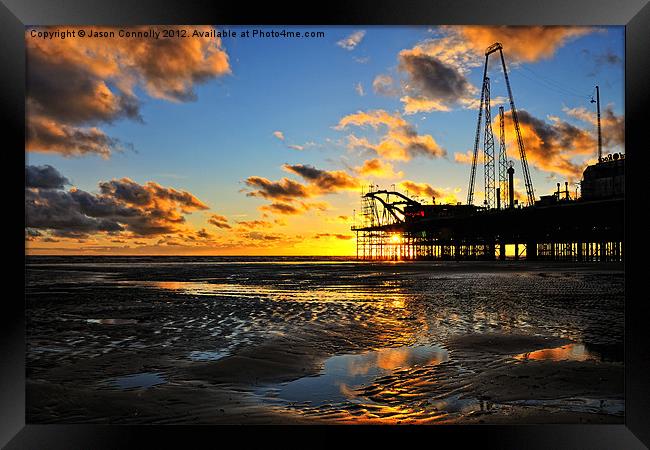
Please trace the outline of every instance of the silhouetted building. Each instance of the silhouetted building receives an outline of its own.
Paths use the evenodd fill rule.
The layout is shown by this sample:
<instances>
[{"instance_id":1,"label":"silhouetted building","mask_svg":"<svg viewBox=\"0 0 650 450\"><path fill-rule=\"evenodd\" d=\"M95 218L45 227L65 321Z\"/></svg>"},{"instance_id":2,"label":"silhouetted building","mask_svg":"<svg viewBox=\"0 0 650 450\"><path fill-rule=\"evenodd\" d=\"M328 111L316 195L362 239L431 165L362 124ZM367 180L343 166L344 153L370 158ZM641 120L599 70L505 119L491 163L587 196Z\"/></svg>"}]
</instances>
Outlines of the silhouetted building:
<instances>
[{"instance_id":1,"label":"silhouetted building","mask_svg":"<svg viewBox=\"0 0 650 450\"><path fill-rule=\"evenodd\" d=\"M581 183L581 196L583 200L596 200L612 198L624 197L625 174L624 176L625 159L623 154L615 153L604 158L599 163L589 166L585 169Z\"/></svg>"}]
</instances>

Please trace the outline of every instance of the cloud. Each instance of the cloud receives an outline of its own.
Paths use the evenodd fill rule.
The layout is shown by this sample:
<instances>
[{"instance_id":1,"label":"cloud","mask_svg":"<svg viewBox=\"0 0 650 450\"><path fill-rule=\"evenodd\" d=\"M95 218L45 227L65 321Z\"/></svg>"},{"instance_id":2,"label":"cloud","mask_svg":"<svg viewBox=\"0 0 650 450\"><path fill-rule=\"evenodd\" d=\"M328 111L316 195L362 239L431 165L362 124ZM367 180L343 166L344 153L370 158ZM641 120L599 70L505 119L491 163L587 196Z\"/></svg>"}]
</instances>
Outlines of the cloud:
<instances>
[{"instance_id":1,"label":"cloud","mask_svg":"<svg viewBox=\"0 0 650 450\"><path fill-rule=\"evenodd\" d=\"M287 215L296 215L304 212L304 208L301 208L288 203L274 202L268 205L262 205L259 210L267 211L271 213Z\"/></svg>"},{"instance_id":2,"label":"cloud","mask_svg":"<svg viewBox=\"0 0 650 450\"><path fill-rule=\"evenodd\" d=\"M276 214L289 215L301 214L314 209L324 211L329 207L325 202L308 202L303 200L306 199L339 191L356 189L360 186L357 180L347 173L342 171L330 171L319 169L310 165L294 164L296 165L283 164L283 169L287 172L300 176L308 184L304 184L285 177L276 182L257 176L248 177L245 181L246 186L255 190L246 192L247 196L264 198L271 201L271 204L259 206L260 211Z\"/></svg>"},{"instance_id":3,"label":"cloud","mask_svg":"<svg viewBox=\"0 0 650 450\"><path fill-rule=\"evenodd\" d=\"M26 150L33 151L56 153L68 156L98 155L106 159L114 152L120 152L133 146L127 144L122 144L120 140L106 135L103 131L96 127L79 127L67 125L44 117L32 116L28 113L26 125Z\"/></svg>"},{"instance_id":4,"label":"cloud","mask_svg":"<svg viewBox=\"0 0 650 450\"><path fill-rule=\"evenodd\" d=\"M117 139L107 136L98 126L124 119L142 122L140 111L141 101L136 94L137 87L153 98L176 102L196 100L194 86L230 73L229 59L219 39L132 39L120 37L45 40L29 38L30 28L26 33L27 68L26 73L26 149L30 151L53 152L68 156L95 154L105 157L124 147ZM152 27L130 27L128 31L145 31ZM118 31L114 28L93 27L98 31ZM209 31L213 27L199 26L202 31ZM52 30L57 27L38 27Z\"/></svg>"},{"instance_id":5,"label":"cloud","mask_svg":"<svg viewBox=\"0 0 650 450\"><path fill-rule=\"evenodd\" d=\"M424 156L435 158L446 155L446 151L438 145L431 135L419 135L413 126L403 119L399 113L391 114L383 110L373 110L366 112L359 111L346 116L341 119L335 129L344 130L351 126L363 127L369 126L376 130L384 126L387 131L379 143L374 144L365 138L360 138L354 135L348 135L348 148L362 148L374 151L378 155L390 160L402 160L407 161L417 156Z\"/></svg>"},{"instance_id":6,"label":"cloud","mask_svg":"<svg viewBox=\"0 0 650 450\"><path fill-rule=\"evenodd\" d=\"M255 190L247 193L247 196L260 197L272 200L279 200L289 202L296 198L304 198L313 195L305 185L285 177L278 181L274 182L265 178L257 176L252 176L245 179L245 184Z\"/></svg>"},{"instance_id":7,"label":"cloud","mask_svg":"<svg viewBox=\"0 0 650 450\"><path fill-rule=\"evenodd\" d=\"M469 99L478 91L457 68L444 62L435 56L428 54L419 47L408 50L404 50L399 53L399 69L408 74L408 81L405 88L406 92L414 93L416 98L431 101L447 108L451 105L457 104L463 99ZM440 110L440 106L436 107Z\"/></svg>"},{"instance_id":8,"label":"cloud","mask_svg":"<svg viewBox=\"0 0 650 450\"><path fill-rule=\"evenodd\" d=\"M184 213L199 210L203 210L209 208L202 202L188 191L180 191L172 188L164 187L154 182L149 182L144 185L141 185L127 178L123 178L99 183L100 191L103 195L112 197L125 203L147 208L154 208L171 211L177 208Z\"/></svg>"},{"instance_id":9,"label":"cloud","mask_svg":"<svg viewBox=\"0 0 650 450\"><path fill-rule=\"evenodd\" d=\"M285 177L277 181L273 181L257 176L248 177L245 181L246 186L254 190L249 191L243 190L247 196L263 198L271 201L270 204L260 206L258 210L268 213L287 215L297 215L314 209L322 211L328 209L328 204L324 202L305 201L307 199L321 195L334 193L341 190L354 189L358 187L358 181L350 175L342 171L329 171L315 168L314 166L298 164L294 165L285 164L282 166L285 171L299 176L305 180L307 185ZM262 225L262 222L258 222L254 225Z\"/></svg>"},{"instance_id":10,"label":"cloud","mask_svg":"<svg viewBox=\"0 0 650 450\"><path fill-rule=\"evenodd\" d=\"M463 153L458 153L458 152L454 154L454 160L459 163L466 164L471 164L473 160L473 150L468 150L467 152Z\"/></svg>"},{"instance_id":11,"label":"cloud","mask_svg":"<svg viewBox=\"0 0 650 450\"><path fill-rule=\"evenodd\" d=\"M518 110L518 116L528 162L542 170L556 173L572 180L580 178L584 169L584 164L575 162L571 159L577 155L591 155L596 153L596 140L593 134L559 119L553 118L550 123L533 116L524 110ZM509 149L517 149L514 133L506 133L506 141ZM509 111L506 115L506 126L512 128ZM509 151L510 155L518 155L518 151Z\"/></svg>"},{"instance_id":12,"label":"cloud","mask_svg":"<svg viewBox=\"0 0 650 450\"><path fill-rule=\"evenodd\" d=\"M597 148L597 139L595 130L585 130L553 116L546 121L536 117L524 110L518 110L521 133L529 164L543 171L550 172L565 177L570 181L580 179L588 159L596 154ZM616 116L610 108L605 115L604 121L608 130L607 145L623 145L624 141L623 117ZM515 136L510 111L505 113L506 125L506 143L508 151L508 158L519 159L518 145ZM582 108L569 109L565 108L566 114L594 124L589 112ZM472 151L465 153L455 153L455 161L462 163L471 163ZM497 126L496 118L493 127Z\"/></svg>"},{"instance_id":13,"label":"cloud","mask_svg":"<svg viewBox=\"0 0 650 450\"><path fill-rule=\"evenodd\" d=\"M315 202L295 201L290 203L280 202L273 202L267 205L261 205L258 209L266 213L285 215L289 216L303 214L311 210L326 211L329 206L326 202ZM287 224L277 220L273 221L279 225L285 225Z\"/></svg>"},{"instance_id":14,"label":"cloud","mask_svg":"<svg viewBox=\"0 0 650 450\"><path fill-rule=\"evenodd\" d=\"M25 166L25 179L26 187L45 189L63 189L65 185L70 185L70 181L65 177L59 173L57 169L49 165L44 165L42 166Z\"/></svg>"},{"instance_id":15,"label":"cloud","mask_svg":"<svg viewBox=\"0 0 650 450\"><path fill-rule=\"evenodd\" d=\"M380 74L375 77L372 84L373 90L376 94L388 96L395 96L399 95L399 90L394 84L394 79L390 75Z\"/></svg>"},{"instance_id":16,"label":"cloud","mask_svg":"<svg viewBox=\"0 0 650 450\"><path fill-rule=\"evenodd\" d=\"M402 178L404 175L403 171L395 172L393 165L390 163L383 162L379 159L376 158L364 161L363 165L355 168L355 170L359 175L369 177L367 176L372 176L380 178Z\"/></svg>"},{"instance_id":17,"label":"cloud","mask_svg":"<svg viewBox=\"0 0 650 450\"><path fill-rule=\"evenodd\" d=\"M329 171L318 169L313 166L300 164L292 165L285 164L282 169L300 176L314 188L316 189L314 193L321 194L325 194L335 192L339 190L350 189L357 189L360 183L350 175L342 171Z\"/></svg>"},{"instance_id":18,"label":"cloud","mask_svg":"<svg viewBox=\"0 0 650 450\"><path fill-rule=\"evenodd\" d=\"M417 196L421 196L430 198L433 197L442 197L442 192L435 189L426 183L419 183L408 180L406 180L399 183L399 189L407 191L411 194Z\"/></svg>"},{"instance_id":19,"label":"cloud","mask_svg":"<svg viewBox=\"0 0 650 450\"><path fill-rule=\"evenodd\" d=\"M196 232L197 237L198 237L201 239L211 239L213 236L203 228Z\"/></svg>"},{"instance_id":20,"label":"cloud","mask_svg":"<svg viewBox=\"0 0 650 450\"><path fill-rule=\"evenodd\" d=\"M477 55L483 55L486 48L496 42L503 43L505 57L510 61L529 62L535 62L552 57L558 49L571 40L595 32L595 28L576 26L456 26L447 28L462 38L467 48Z\"/></svg>"},{"instance_id":21,"label":"cloud","mask_svg":"<svg viewBox=\"0 0 650 450\"><path fill-rule=\"evenodd\" d=\"M250 230L261 228L271 228L274 226L273 223L267 221L261 220L253 220L251 221L241 221L237 222L238 226L242 228L244 228Z\"/></svg>"},{"instance_id":22,"label":"cloud","mask_svg":"<svg viewBox=\"0 0 650 450\"><path fill-rule=\"evenodd\" d=\"M450 107L437 100L431 100L421 97L415 97L405 96L400 98L400 100L404 105L404 110L405 114L409 115L421 112L440 111L450 111Z\"/></svg>"},{"instance_id":23,"label":"cloud","mask_svg":"<svg viewBox=\"0 0 650 450\"><path fill-rule=\"evenodd\" d=\"M580 27L548 27L544 26L528 27L496 26L446 26L440 28L436 37L422 41L413 47L398 52L398 69L407 76L399 90L393 87L392 79L387 77L386 85L391 86L390 95L401 95L405 114L434 111L449 111L457 107L472 109L478 108L477 98L480 90L469 82L467 76L474 68L483 66L485 49L497 41L503 43L505 56L508 62L535 62L553 56L557 49L570 40L593 32L594 28ZM377 77L377 91L382 89L381 79Z\"/></svg>"},{"instance_id":24,"label":"cloud","mask_svg":"<svg viewBox=\"0 0 650 450\"><path fill-rule=\"evenodd\" d=\"M211 214L208 219L208 223L209 223L220 229L230 229L232 225L228 224L228 219L224 216L216 214Z\"/></svg>"},{"instance_id":25,"label":"cloud","mask_svg":"<svg viewBox=\"0 0 650 450\"><path fill-rule=\"evenodd\" d=\"M312 142L308 142L302 145L289 143L291 141L286 138L286 137L282 131L274 131L273 134L276 138L283 142L284 142L286 147L294 150L303 151L305 148L310 147L315 145L316 144Z\"/></svg>"},{"instance_id":26,"label":"cloud","mask_svg":"<svg viewBox=\"0 0 650 450\"><path fill-rule=\"evenodd\" d=\"M623 59L621 56L610 49L607 49L599 53L594 53L588 49L583 49L581 52L585 57L589 59L594 63L594 67L593 71L588 75L592 76L595 75L599 70L605 66L623 66Z\"/></svg>"},{"instance_id":27,"label":"cloud","mask_svg":"<svg viewBox=\"0 0 650 450\"><path fill-rule=\"evenodd\" d=\"M598 65L607 65L622 66L623 62L622 57L615 53L610 50L606 50L606 51L602 53L595 56L595 60Z\"/></svg>"},{"instance_id":28,"label":"cloud","mask_svg":"<svg viewBox=\"0 0 650 450\"><path fill-rule=\"evenodd\" d=\"M25 240L28 241L37 241L39 237L43 237L43 234L37 230L29 228L25 228Z\"/></svg>"},{"instance_id":29,"label":"cloud","mask_svg":"<svg viewBox=\"0 0 650 450\"><path fill-rule=\"evenodd\" d=\"M614 113L612 105L607 105L604 111L601 111L601 133L603 146L613 148L617 146L623 151L625 141L625 125L624 116L619 116ZM597 119L596 114L592 111L588 111L585 107L571 108L565 108L562 110L568 115L590 124L595 127L597 126Z\"/></svg>"},{"instance_id":30,"label":"cloud","mask_svg":"<svg viewBox=\"0 0 650 450\"><path fill-rule=\"evenodd\" d=\"M354 236L352 235L339 234L327 233L319 233L314 235L315 240L316 239L325 238L334 238L340 240L349 240L354 238Z\"/></svg>"},{"instance_id":31,"label":"cloud","mask_svg":"<svg viewBox=\"0 0 650 450\"><path fill-rule=\"evenodd\" d=\"M355 90L359 96L365 96L365 92L363 86L360 82L359 82L355 84Z\"/></svg>"},{"instance_id":32,"label":"cloud","mask_svg":"<svg viewBox=\"0 0 650 450\"><path fill-rule=\"evenodd\" d=\"M459 189L452 190L448 188L436 188L426 183L420 183L408 180L398 183L398 189L407 192L410 197L418 197L428 199L435 199L435 202L439 204L454 204L458 202L458 200L455 194L459 192Z\"/></svg>"},{"instance_id":33,"label":"cloud","mask_svg":"<svg viewBox=\"0 0 650 450\"><path fill-rule=\"evenodd\" d=\"M128 234L132 236L148 236L179 232L184 229L185 215L195 211L207 209L206 205L188 192L161 186L153 182L141 185L127 178L99 183L99 193L93 194L73 187L67 191L58 186L40 187L27 186L25 190L26 212L26 227L33 229L46 230L60 236L81 238L91 234L99 233Z\"/></svg>"},{"instance_id":34,"label":"cloud","mask_svg":"<svg viewBox=\"0 0 650 450\"><path fill-rule=\"evenodd\" d=\"M337 45L345 49L350 51L355 49L360 43L363 39L366 33L364 30L360 30L353 33L337 42Z\"/></svg>"},{"instance_id":35,"label":"cloud","mask_svg":"<svg viewBox=\"0 0 650 450\"><path fill-rule=\"evenodd\" d=\"M593 64L593 68L587 75L592 77L599 73L605 66L610 66L623 68L624 59L621 56L610 49L607 49L600 53L594 53L587 49L583 49L582 52Z\"/></svg>"},{"instance_id":36,"label":"cloud","mask_svg":"<svg viewBox=\"0 0 650 450\"><path fill-rule=\"evenodd\" d=\"M276 241L281 240L286 236L282 234L266 233L254 232L250 232L243 235L247 239L255 240L268 241Z\"/></svg>"}]
</instances>

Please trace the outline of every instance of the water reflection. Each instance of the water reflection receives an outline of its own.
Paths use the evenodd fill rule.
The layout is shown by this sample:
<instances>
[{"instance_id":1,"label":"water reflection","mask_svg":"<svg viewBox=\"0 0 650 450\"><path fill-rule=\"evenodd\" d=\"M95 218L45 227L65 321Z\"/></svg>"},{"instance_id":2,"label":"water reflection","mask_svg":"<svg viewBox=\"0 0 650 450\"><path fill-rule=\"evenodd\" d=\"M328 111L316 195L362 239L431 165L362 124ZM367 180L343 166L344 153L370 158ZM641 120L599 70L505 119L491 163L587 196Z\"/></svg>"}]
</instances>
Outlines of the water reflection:
<instances>
[{"instance_id":1,"label":"water reflection","mask_svg":"<svg viewBox=\"0 0 650 450\"><path fill-rule=\"evenodd\" d=\"M544 349L520 354L514 357L519 360L539 360L562 361L568 360L573 361L585 361L589 360L600 361L601 358L595 353L591 352L582 344L570 344L564 346L548 349Z\"/></svg>"},{"instance_id":2,"label":"water reflection","mask_svg":"<svg viewBox=\"0 0 650 450\"><path fill-rule=\"evenodd\" d=\"M215 361L220 359L226 356L228 356L228 352L210 351L193 351L189 353L189 358L194 361Z\"/></svg>"},{"instance_id":3,"label":"water reflection","mask_svg":"<svg viewBox=\"0 0 650 450\"><path fill-rule=\"evenodd\" d=\"M448 360L448 354L446 350L436 346L419 346L413 347L387 348L358 354L338 355L325 360L323 372L319 376L302 378L281 386L276 396L281 399L291 402L307 403L318 405L354 400L359 396L357 389L371 382L376 378L390 374L397 370L428 365L435 365Z\"/></svg>"},{"instance_id":4,"label":"water reflection","mask_svg":"<svg viewBox=\"0 0 650 450\"><path fill-rule=\"evenodd\" d=\"M159 373L149 372L143 372L119 377L109 381L112 386L113 386L123 390L130 389L144 389L166 383L166 379Z\"/></svg>"},{"instance_id":5,"label":"water reflection","mask_svg":"<svg viewBox=\"0 0 650 450\"><path fill-rule=\"evenodd\" d=\"M274 286L265 284L243 284L231 282L225 283L205 281L146 281L120 280L115 283L123 287L143 287L190 295L212 296L244 299L249 298L254 299L267 298L271 300L289 300L299 302L329 302L343 304L351 302L366 302L381 303L396 309L402 309L406 307L408 299L414 296L402 292L400 287L393 287L389 289L378 290L352 284L338 284L334 287L330 286L312 289L300 288L295 280L287 283L279 283Z\"/></svg>"}]
</instances>

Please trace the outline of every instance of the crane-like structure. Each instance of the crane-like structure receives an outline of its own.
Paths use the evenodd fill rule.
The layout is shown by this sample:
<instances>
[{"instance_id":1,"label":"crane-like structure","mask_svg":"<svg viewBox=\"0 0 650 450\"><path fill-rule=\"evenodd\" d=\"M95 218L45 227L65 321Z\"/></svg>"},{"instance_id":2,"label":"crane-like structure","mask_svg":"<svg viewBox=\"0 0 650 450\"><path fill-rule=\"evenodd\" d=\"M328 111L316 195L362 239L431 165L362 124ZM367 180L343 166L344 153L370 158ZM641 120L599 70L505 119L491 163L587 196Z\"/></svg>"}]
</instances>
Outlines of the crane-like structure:
<instances>
[{"instance_id":1,"label":"crane-like structure","mask_svg":"<svg viewBox=\"0 0 650 450\"><path fill-rule=\"evenodd\" d=\"M508 178L507 173L508 167L506 146L505 139L505 127L504 108L501 104L499 107L499 117L500 139L500 147L498 160L499 174L499 185L501 197L501 205L508 205L509 194L508 193Z\"/></svg>"},{"instance_id":2,"label":"crane-like structure","mask_svg":"<svg viewBox=\"0 0 650 450\"><path fill-rule=\"evenodd\" d=\"M489 121L489 81L487 74L489 57L492 53L499 52L508 93L512 120L514 125L522 168L527 197L528 205L534 205L535 200L534 191L526 157L524 143L521 134L519 123L503 53L503 47L501 43L497 42L486 49L481 96L480 101L477 127L469 182L467 202L469 205L473 204L474 189L476 168L480 138L481 126L484 107L486 108L486 120ZM496 196L494 189L494 181L491 185L491 192L488 192L488 182L486 177L486 191L485 196L488 207L494 207L487 198L495 200ZM486 139L488 138L487 133L488 128L486 123ZM488 172L486 165L486 176Z\"/></svg>"},{"instance_id":3,"label":"crane-like structure","mask_svg":"<svg viewBox=\"0 0 650 450\"><path fill-rule=\"evenodd\" d=\"M487 76L484 81L485 115L484 151L484 170L485 192L485 205L489 208L496 208L495 177L495 165L494 138L492 128L492 124L490 100L490 80Z\"/></svg>"}]
</instances>

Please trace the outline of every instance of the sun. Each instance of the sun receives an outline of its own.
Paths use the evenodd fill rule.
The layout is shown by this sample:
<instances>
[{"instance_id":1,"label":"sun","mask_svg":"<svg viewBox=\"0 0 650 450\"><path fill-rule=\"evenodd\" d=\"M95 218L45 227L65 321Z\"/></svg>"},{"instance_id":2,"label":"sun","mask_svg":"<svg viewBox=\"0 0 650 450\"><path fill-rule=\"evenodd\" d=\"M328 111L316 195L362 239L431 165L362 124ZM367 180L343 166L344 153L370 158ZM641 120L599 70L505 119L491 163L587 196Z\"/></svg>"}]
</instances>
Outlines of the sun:
<instances>
[{"instance_id":1,"label":"sun","mask_svg":"<svg viewBox=\"0 0 650 450\"><path fill-rule=\"evenodd\" d=\"M401 242L401 239L399 235L397 234L393 234L390 239L391 243L397 244Z\"/></svg>"}]
</instances>

